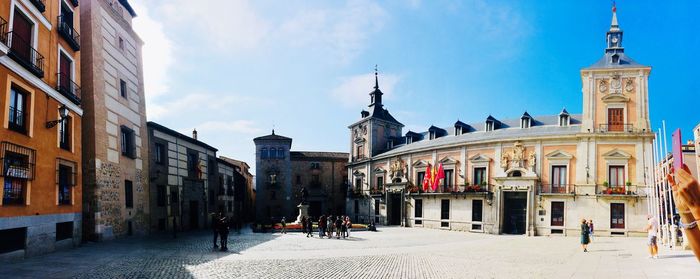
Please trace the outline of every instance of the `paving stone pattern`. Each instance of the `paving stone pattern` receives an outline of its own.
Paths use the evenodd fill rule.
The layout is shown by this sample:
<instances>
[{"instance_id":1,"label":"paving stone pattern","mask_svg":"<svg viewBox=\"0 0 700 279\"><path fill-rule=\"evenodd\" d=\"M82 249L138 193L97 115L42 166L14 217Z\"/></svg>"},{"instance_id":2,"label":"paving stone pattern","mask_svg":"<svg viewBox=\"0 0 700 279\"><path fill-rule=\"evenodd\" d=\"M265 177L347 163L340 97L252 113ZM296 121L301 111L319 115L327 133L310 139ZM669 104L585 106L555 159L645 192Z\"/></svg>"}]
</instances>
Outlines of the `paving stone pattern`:
<instances>
[{"instance_id":1,"label":"paving stone pattern","mask_svg":"<svg viewBox=\"0 0 700 279\"><path fill-rule=\"evenodd\" d=\"M166 236L154 236L143 238L121 239L109 242L85 244L81 247L2 265L0 269L3 278L281 278L636 278L691 278L700 273L700 265L690 251L671 251L663 248L661 258L656 260L646 259L645 238L595 238L588 253L581 253L577 237L538 237L504 236L425 229L391 228L380 228L380 232L353 232L348 239L307 238L300 233L278 234L255 234L248 231L230 236L230 252L213 251L211 245L212 237L209 231L182 234L176 239Z\"/></svg>"}]
</instances>

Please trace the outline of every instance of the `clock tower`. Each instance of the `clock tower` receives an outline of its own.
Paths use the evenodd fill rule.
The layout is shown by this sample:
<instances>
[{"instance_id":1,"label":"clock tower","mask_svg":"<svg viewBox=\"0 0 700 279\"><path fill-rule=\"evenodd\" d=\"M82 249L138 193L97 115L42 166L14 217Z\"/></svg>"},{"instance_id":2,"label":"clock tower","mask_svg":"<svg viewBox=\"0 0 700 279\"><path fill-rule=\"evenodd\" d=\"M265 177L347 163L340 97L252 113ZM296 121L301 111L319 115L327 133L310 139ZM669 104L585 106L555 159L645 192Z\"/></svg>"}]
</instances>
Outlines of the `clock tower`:
<instances>
[{"instance_id":1,"label":"clock tower","mask_svg":"<svg viewBox=\"0 0 700 279\"><path fill-rule=\"evenodd\" d=\"M624 52L624 48L622 47L622 43L623 33L619 26L616 14L616 8L617 7L613 6L612 11L613 13L611 27L607 33L606 38L607 44L606 53L615 54Z\"/></svg>"}]
</instances>

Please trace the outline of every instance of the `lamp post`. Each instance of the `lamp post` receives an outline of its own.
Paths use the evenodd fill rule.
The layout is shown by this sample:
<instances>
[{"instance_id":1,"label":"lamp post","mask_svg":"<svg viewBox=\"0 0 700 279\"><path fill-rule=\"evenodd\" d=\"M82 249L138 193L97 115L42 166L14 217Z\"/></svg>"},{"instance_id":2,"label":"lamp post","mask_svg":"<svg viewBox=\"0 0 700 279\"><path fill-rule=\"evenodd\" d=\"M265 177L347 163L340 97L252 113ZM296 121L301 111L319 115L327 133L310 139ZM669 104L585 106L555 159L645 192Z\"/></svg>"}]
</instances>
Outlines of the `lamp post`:
<instances>
[{"instance_id":1,"label":"lamp post","mask_svg":"<svg viewBox=\"0 0 700 279\"><path fill-rule=\"evenodd\" d=\"M63 104L60 108L59 106L59 113L60 119L51 121L48 121L46 124L46 128L48 129L52 128L58 124L64 121L68 116L69 112L68 108L64 105Z\"/></svg>"}]
</instances>

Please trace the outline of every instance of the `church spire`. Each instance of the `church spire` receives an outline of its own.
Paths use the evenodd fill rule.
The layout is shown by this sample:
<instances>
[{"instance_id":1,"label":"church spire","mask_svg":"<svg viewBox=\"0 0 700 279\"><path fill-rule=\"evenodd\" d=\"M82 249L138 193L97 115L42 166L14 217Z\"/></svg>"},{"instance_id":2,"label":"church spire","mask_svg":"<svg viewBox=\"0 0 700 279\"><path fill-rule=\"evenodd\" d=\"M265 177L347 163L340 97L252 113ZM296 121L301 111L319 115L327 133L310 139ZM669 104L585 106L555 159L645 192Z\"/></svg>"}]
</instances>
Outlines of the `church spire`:
<instances>
[{"instance_id":1,"label":"church spire","mask_svg":"<svg viewBox=\"0 0 700 279\"><path fill-rule=\"evenodd\" d=\"M370 94L371 98L371 102L369 106L375 106L380 108L383 106L382 103L382 96L383 94L379 88L378 81L378 74L377 65L375 65L375 84L374 89Z\"/></svg>"},{"instance_id":2,"label":"church spire","mask_svg":"<svg viewBox=\"0 0 700 279\"><path fill-rule=\"evenodd\" d=\"M624 53L624 49L622 46L623 31L620 29L616 13L617 9L614 1L613 0L612 13L612 19L610 28L606 35L606 39L607 43L606 53L615 54ZM615 61L612 62L615 63Z\"/></svg>"}]
</instances>

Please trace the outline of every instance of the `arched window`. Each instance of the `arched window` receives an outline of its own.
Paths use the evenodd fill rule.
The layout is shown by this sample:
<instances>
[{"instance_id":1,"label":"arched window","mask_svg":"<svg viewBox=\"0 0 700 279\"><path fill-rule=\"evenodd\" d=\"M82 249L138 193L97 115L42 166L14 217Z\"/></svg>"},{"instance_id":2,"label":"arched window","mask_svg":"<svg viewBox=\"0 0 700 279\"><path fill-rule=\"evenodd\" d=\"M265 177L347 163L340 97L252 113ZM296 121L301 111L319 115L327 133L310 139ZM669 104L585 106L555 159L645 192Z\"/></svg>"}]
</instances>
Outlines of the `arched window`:
<instances>
[{"instance_id":1,"label":"arched window","mask_svg":"<svg viewBox=\"0 0 700 279\"><path fill-rule=\"evenodd\" d=\"M270 147L269 158L276 158L276 150L273 146L271 149Z\"/></svg>"},{"instance_id":2,"label":"arched window","mask_svg":"<svg viewBox=\"0 0 700 279\"><path fill-rule=\"evenodd\" d=\"M268 158L268 149L266 148L262 148L261 151L261 158L265 159Z\"/></svg>"},{"instance_id":3,"label":"arched window","mask_svg":"<svg viewBox=\"0 0 700 279\"><path fill-rule=\"evenodd\" d=\"M284 148L279 148L277 151L277 157L281 159L284 159L285 157L285 153Z\"/></svg>"}]
</instances>

